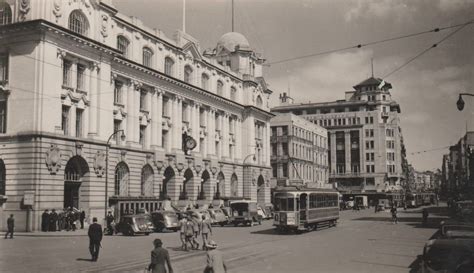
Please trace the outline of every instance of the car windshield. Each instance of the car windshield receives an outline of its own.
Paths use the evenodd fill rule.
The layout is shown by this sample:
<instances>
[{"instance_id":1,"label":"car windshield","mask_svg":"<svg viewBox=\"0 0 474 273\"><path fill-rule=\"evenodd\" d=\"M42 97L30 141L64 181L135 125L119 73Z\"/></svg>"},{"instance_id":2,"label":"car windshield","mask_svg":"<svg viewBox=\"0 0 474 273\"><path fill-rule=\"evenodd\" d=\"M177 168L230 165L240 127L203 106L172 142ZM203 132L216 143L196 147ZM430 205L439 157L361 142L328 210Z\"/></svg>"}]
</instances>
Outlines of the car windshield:
<instances>
[{"instance_id":1,"label":"car windshield","mask_svg":"<svg viewBox=\"0 0 474 273\"><path fill-rule=\"evenodd\" d=\"M144 217L136 217L135 220L136 224L140 226L141 225L145 224L146 222Z\"/></svg>"}]
</instances>

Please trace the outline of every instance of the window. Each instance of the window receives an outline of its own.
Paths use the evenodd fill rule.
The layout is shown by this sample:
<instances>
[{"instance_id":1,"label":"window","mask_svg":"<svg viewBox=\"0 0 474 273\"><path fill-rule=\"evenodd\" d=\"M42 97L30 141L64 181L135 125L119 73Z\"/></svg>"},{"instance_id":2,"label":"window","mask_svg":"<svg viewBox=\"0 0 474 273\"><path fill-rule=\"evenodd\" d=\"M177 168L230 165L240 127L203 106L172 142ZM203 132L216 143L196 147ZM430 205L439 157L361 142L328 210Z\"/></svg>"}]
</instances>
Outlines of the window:
<instances>
[{"instance_id":1,"label":"window","mask_svg":"<svg viewBox=\"0 0 474 273\"><path fill-rule=\"evenodd\" d=\"M121 130L121 122L123 121L119 120L115 120L114 118L114 122L113 129L114 127L114 132L116 132L120 130ZM114 137L116 142L116 144L120 144L120 143L122 132L118 132L120 133L116 133Z\"/></svg>"},{"instance_id":2,"label":"window","mask_svg":"<svg viewBox=\"0 0 474 273\"><path fill-rule=\"evenodd\" d=\"M142 53L142 55L143 65L148 67L152 67L152 62L153 54L152 50L146 47L144 47Z\"/></svg>"},{"instance_id":3,"label":"window","mask_svg":"<svg viewBox=\"0 0 474 273\"><path fill-rule=\"evenodd\" d=\"M86 18L83 13L79 10L75 10L70 14L69 19L69 29L81 35L82 35L86 36L88 31L88 22Z\"/></svg>"},{"instance_id":4,"label":"window","mask_svg":"<svg viewBox=\"0 0 474 273\"><path fill-rule=\"evenodd\" d=\"M61 128L64 134L65 135L69 135L69 108L70 107L62 105L62 119Z\"/></svg>"},{"instance_id":5,"label":"window","mask_svg":"<svg viewBox=\"0 0 474 273\"><path fill-rule=\"evenodd\" d=\"M115 177L114 194L116 195L127 196L128 194L129 175L129 171L128 167L124 162L120 162L117 166L115 172Z\"/></svg>"},{"instance_id":6,"label":"window","mask_svg":"<svg viewBox=\"0 0 474 273\"><path fill-rule=\"evenodd\" d=\"M235 87L231 87L230 94L230 99L234 101L236 100L237 89Z\"/></svg>"},{"instance_id":7,"label":"window","mask_svg":"<svg viewBox=\"0 0 474 273\"><path fill-rule=\"evenodd\" d=\"M0 195L6 195L6 172L5 165L3 161L4 160L0 160Z\"/></svg>"},{"instance_id":8,"label":"window","mask_svg":"<svg viewBox=\"0 0 474 273\"><path fill-rule=\"evenodd\" d=\"M262 96L257 96L256 103L257 107L262 107L263 105L263 101L261 97Z\"/></svg>"},{"instance_id":9,"label":"window","mask_svg":"<svg viewBox=\"0 0 474 273\"><path fill-rule=\"evenodd\" d=\"M83 110L81 109L76 109L76 125L75 123L76 131L76 137L82 137L82 130Z\"/></svg>"},{"instance_id":10,"label":"window","mask_svg":"<svg viewBox=\"0 0 474 273\"><path fill-rule=\"evenodd\" d=\"M139 144L143 146L145 145L145 138L146 130L146 126L141 125L139 131Z\"/></svg>"},{"instance_id":11,"label":"window","mask_svg":"<svg viewBox=\"0 0 474 273\"><path fill-rule=\"evenodd\" d=\"M193 69L188 65L186 65L184 69L184 81L187 83L191 83L192 79L192 75Z\"/></svg>"},{"instance_id":12,"label":"window","mask_svg":"<svg viewBox=\"0 0 474 273\"><path fill-rule=\"evenodd\" d=\"M129 43L128 39L123 36L118 36L117 39L117 49L126 57L128 57L128 50L130 42Z\"/></svg>"},{"instance_id":13,"label":"window","mask_svg":"<svg viewBox=\"0 0 474 273\"><path fill-rule=\"evenodd\" d=\"M5 54L1 55L0 53L0 84L5 84L7 81L8 83L8 55Z\"/></svg>"},{"instance_id":14,"label":"window","mask_svg":"<svg viewBox=\"0 0 474 273\"><path fill-rule=\"evenodd\" d=\"M371 117L368 119L370 120L370 124L373 124L374 123L374 119L375 118Z\"/></svg>"},{"instance_id":15,"label":"window","mask_svg":"<svg viewBox=\"0 0 474 273\"><path fill-rule=\"evenodd\" d=\"M147 111L146 100L147 94L146 90L141 90L140 95L140 100L139 104L140 102L139 108L140 106L140 111Z\"/></svg>"},{"instance_id":16,"label":"window","mask_svg":"<svg viewBox=\"0 0 474 273\"><path fill-rule=\"evenodd\" d=\"M202 89L208 90L209 88L209 76L207 74L203 73L201 76L201 85Z\"/></svg>"},{"instance_id":17,"label":"window","mask_svg":"<svg viewBox=\"0 0 474 273\"><path fill-rule=\"evenodd\" d=\"M169 110L170 106L169 98L165 96L163 96L163 100L162 115L165 117L170 117L170 108Z\"/></svg>"},{"instance_id":18,"label":"window","mask_svg":"<svg viewBox=\"0 0 474 273\"><path fill-rule=\"evenodd\" d=\"M166 57L165 59L165 63L164 72L166 75L173 76L173 69L174 63L173 59L169 58L171 57Z\"/></svg>"},{"instance_id":19,"label":"window","mask_svg":"<svg viewBox=\"0 0 474 273\"><path fill-rule=\"evenodd\" d=\"M0 133L6 133L7 119L7 102L6 97L4 97L0 99Z\"/></svg>"},{"instance_id":20,"label":"window","mask_svg":"<svg viewBox=\"0 0 474 273\"><path fill-rule=\"evenodd\" d=\"M80 90L84 91L85 89L85 66L81 64L78 64L77 67L77 89Z\"/></svg>"},{"instance_id":21,"label":"window","mask_svg":"<svg viewBox=\"0 0 474 273\"><path fill-rule=\"evenodd\" d=\"M223 85L222 81L218 80L220 81L217 81L217 94L221 96L223 95Z\"/></svg>"},{"instance_id":22,"label":"window","mask_svg":"<svg viewBox=\"0 0 474 273\"><path fill-rule=\"evenodd\" d=\"M72 87L72 62L68 60L64 60L63 63L63 85L67 87Z\"/></svg>"},{"instance_id":23,"label":"window","mask_svg":"<svg viewBox=\"0 0 474 273\"><path fill-rule=\"evenodd\" d=\"M0 5L0 25L4 25L12 23L12 12L10 6L6 3L4 3Z\"/></svg>"},{"instance_id":24,"label":"window","mask_svg":"<svg viewBox=\"0 0 474 273\"><path fill-rule=\"evenodd\" d=\"M114 104L122 104L122 91L123 83L119 81L115 81L114 92Z\"/></svg>"},{"instance_id":25,"label":"window","mask_svg":"<svg viewBox=\"0 0 474 273\"><path fill-rule=\"evenodd\" d=\"M151 165L146 165L146 166L142 168L141 177L141 195L144 196L153 196L153 169L149 166Z\"/></svg>"}]
</instances>

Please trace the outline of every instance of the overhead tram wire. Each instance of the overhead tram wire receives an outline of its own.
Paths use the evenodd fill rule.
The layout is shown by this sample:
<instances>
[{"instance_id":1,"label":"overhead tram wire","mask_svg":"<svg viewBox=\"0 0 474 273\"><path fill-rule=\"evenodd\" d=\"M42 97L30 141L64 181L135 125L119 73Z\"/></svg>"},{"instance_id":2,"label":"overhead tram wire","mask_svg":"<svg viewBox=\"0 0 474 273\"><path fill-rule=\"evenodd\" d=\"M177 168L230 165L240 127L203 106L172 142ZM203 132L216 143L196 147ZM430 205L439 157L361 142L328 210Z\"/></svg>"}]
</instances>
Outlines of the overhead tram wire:
<instances>
[{"instance_id":1,"label":"overhead tram wire","mask_svg":"<svg viewBox=\"0 0 474 273\"><path fill-rule=\"evenodd\" d=\"M448 26L444 27L436 28L430 30L398 36L370 42L366 43L363 43L351 46L339 48L338 49L323 51L315 53L289 58L271 62L267 63L266 66L269 66L282 63L303 59L317 56L329 54L339 52L346 51L350 49L356 49L364 47L398 40L403 39L414 37L430 33L434 33L454 28L459 27L463 28L468 25L474 23L474 20L467 21L469 22Z\"/></svg>"},{"instance_id":2,"label":"overhead tram wire","mask_svg":"<svg viewBox=\"0 0 474 273\"><path fill-rule=\"evenodd\" d=\"M418 154L422 154L435 151L442 150L450 147L452 146L443 146L445 147L440 147L427 150L423 150L409 153L407 154L413 155Z\"/></svg>"}]
</instances>

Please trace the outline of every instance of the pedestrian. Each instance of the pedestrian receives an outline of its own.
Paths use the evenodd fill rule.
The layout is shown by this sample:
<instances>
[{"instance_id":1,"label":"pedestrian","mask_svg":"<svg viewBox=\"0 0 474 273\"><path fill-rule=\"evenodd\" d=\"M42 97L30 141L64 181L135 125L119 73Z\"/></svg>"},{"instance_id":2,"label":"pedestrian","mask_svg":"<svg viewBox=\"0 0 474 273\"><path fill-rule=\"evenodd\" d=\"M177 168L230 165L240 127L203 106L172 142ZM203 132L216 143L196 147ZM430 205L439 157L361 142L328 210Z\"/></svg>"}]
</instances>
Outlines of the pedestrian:
<instances>
[{"instance_id":1,"label":"pedestrian","mask_svg":"<svg viewBox=\"0 0 474 273\"><path fill-rule=\"evenodd\" d=\"M148 271L150 271L153 273L173 273L173 269L172 268L168 251L162 247L162 241L159 239L155 239L153 243L154 244L154 248L151 252L151 261L149 266L148 267ZM167 265L168 269L167 271L166 268L165 264Z\"/></svg>"},{"instance_id":2,"label":"pedestrian","mask_svg":"<svg viewBox=\"0 0 474 273\"><path fill-rule=\"evenodd\" d=\"M207 244L209 240L209 232L212 236L212 228L210 220L208 219L207 219L203 214L202 219L200 226L200 230L202 235L202 238L203 250L207 250Z\"/></svg>"},{"instance_id":3,"label":"pedestrian","mask_svg":"<svg viewBox=\"0 0 474 273\"><path fill-rule=\"evenodd\" d=\"M192 220L191 221L190 216L188 216L188 218L186 222L185 235L185 250L188 251L188 242L192 249L194 247L193 242L193 238L195 233L194 228L194 224Z\"/></svg>"},{"instance_id":4,"label":"pedestrian","mask_svg":"<svg viewBox=\"0 0 474 273\"><path fill-rule=\"evenodd\" d=\"M212 240L211 239L206 247L208 251L207 252L207 263L204 272L209 273L223 273L227 272L227 268L223 258L222 252L218 250L217 249L217 244Z\"/></svg>"},{"instance_id":5,"label":"pedestrian","mask_svg":"<svg viewBox=\"0 0 474 273\"><path fill-rule=\"evenodd\" d=\"M82 208L81 210L80 215L80 224L82 230L84 228L85 212Z\"/></svg>"},{"instance_id":6,"label":"pedestrian","mask_svg":"<svg viewBox=\"0 0 474 273\"><path fill-rule=\"evenodd\" d=\"M7 239L9 233L10 235L10 239L13 239L14 231L14 215L12 214L10 214L10 216L7 220L7 233L5 235L5 239Z\"/></svg>"},{"instance_id":7,"label":"pedestrian","mask_svg":"<svg viewBox=\"0 0 474 273\"><path fill-rule=\"evenodd\" d=\"M198 218L192 218L192 221L194 225L194 234L193 239L194 249L199 249L199 243L198 239L200 232L200 219ZM205 217L204 214L203 217Z\"/></svg>"},{"instance_id":8,"label":"pedestrian","mask_svg":"<svg viewBox=\"0 0 474 273\"><path fill-rule=\"evenodd\" d=\"M41 229L43 232L47 232L49 229L49 219L50 215L49 214L49 210L47 209L43 212L42 216Z\"/></svg>"},{"instance_id":9,"label":"pedestrian","mask_svg":"<svg viewBox=\"0 0 474 273\"><path fill-rule=\"evenodd\" d=\"M429 213L427 209L425 207L422 211L423 225L426 225L428 220Z\"/></svg>"},{"instance_id":10,"label":"pedestrian","mask_svg":"<svg viewBox=\"0 0 474 273\"><path fill-rule=\"evenodd\" d=\"M106 217L107 230L107 234L109 235L113 235L113 227L112 225L115 219L114 216L113 216L111 211L108 211L108 213Z\"/></svg>"},{"instance_id":11,"label":"pedestrian","mask_svg":"<svg viewBox=\"0 0 474 273\"><path fill-rule=\"evenodd\" d=\"M391 209L392 219L392 223L397 224L398 224L397 212L397 208L394 206L393 205Z\"/></svg>"},{"instance_id":12,"label":"pedestrian","mask_svg":"<svg viewBox=\"0 0 474 273\"><path fill-rule=\"evenodd\" d=\"M58 213L58 230L60 231L64 229L65 228L64 217L64 211L62 211Z\"/></svg>"},{"instance_id":13,"label":"pedestrian","mask_svg":"<svg viewBox=\"0 0 474 273\"><path fill-rule=\"evenodd\" d=\"M101 225L97 223L97 218L93 216L93 223L89 226L88 235L90 241L89 244L89 249L91 256L92 256L91 261L97 261L99 255L99 251L101 246L101 241L103 236L102 229Z\"/></svg>"},{"instance_id":14,"label":"pedestrian","mask_svg":"<svg viewBox=\"0 0 474 273\"><path fill-rule=\"evenodd\" d=\"M54 232L57 230L56 225L57 227L58 214L57 214L55 209L52 209L52 211L49 218L49 231Z\"/></svg>"},{"instance_id":15,"label":"pedestrian","mask_svg":"<svg viewBox=\"0 0 474 273\"><path fill-rule=\"evenodd\" d=\"M180 229L180 237L182 244L182 250L186 250L186 228L187 220L186 216L182 216L182 217L179 223Z\"/></svg>"}]
</instances>

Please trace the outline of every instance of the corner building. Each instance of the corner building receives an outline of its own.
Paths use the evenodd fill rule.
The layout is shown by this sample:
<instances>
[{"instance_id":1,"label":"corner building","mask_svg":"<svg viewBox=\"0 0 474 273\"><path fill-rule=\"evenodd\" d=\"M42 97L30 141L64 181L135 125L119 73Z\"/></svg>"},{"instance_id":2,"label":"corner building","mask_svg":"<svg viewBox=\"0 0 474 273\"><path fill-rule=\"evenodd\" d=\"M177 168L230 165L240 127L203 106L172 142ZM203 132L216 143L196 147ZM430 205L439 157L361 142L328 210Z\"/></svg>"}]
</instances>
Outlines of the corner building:
<instances>
[{"instance_id":1,"label":"corner building","mask_svg":"<svg viewBox=\"0 0 474 273\"><path fill-rule=\"evenodd\" d=\"M381 193L401 190L400 181L404 179L402 168L402 153L403 141L399 118L400 106L393 100L389 91L392 87L390 83L385 83L381 87L382 79L371 77L354 86L354 91L345 92L345 99L332 102L310 103L297 104L284 92L280 97L281 105L271 109L275 113L293 113L323 127L328 130L328 137L329 179L345 197L361 194L368 195L371 200Z\"/></svg>"},{"instance_id":2,"label":"corner building","mask_svg":"<svg viewBox=\"0 0 474 273\"><path fill-rule=\"evenodd\" d=\"M170 200L175 206L219 204L223 200L245 198L257 201L263 205L270 203L270 132L269 121L273 115L269 111L268 100L271 92L262 76L263 58L252 50L246 38L238 33L227 33L220 38L215 48L201 52L199 41L178 30L171 40L158 30L146 27L139 19L120 14L109 1L87 0L55 1L51 0L23 1L9 0L0 4L0 170L0 225L5 229L7 214L15 214L17 230L39 229L42 210L72 207L84 209L88 217L103 217L106 208L122 202L128 208L154 210L158 200ZM185 135L194 138L197 147L189 151L183 150ZM107 158L107 142L110 148Z\"/></svg>"}]
</instances>

